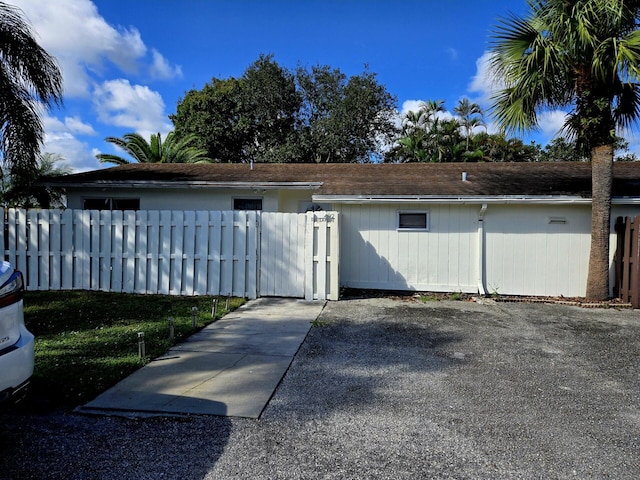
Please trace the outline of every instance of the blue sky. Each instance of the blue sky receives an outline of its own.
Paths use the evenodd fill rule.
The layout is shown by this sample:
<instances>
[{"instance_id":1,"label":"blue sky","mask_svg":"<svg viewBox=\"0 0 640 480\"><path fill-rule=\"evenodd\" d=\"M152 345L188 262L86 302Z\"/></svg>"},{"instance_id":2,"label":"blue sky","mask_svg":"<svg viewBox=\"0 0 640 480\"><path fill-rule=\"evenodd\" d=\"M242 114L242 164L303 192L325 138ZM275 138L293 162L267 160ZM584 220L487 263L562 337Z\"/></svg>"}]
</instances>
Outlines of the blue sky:
<instances>
[{"instance_id":1,"label":"blue sky","mask_svg":"<svg viewBox=\"0 0 640 480\"><path fill-rule=\"evenodd\" d=\"M411 109L424 99L445 100L447 109L452 109L460 98L467 97L486 106L491 87L484 67L491 28L510 12L521 14L526 11L526 0L369 0L274 0L268 1L246 0L6 0L22 9L32 25L40 44L57 58L62 67L65 81L65 106L45 115L46 140L44 151L61 154L76 171L107 167L95 160L95 153L114 151L104 138L136 131L146 136L173 129L168 115L174 112L179 99L191 88L199 89L213 77L239 76L261 53L273 54L276 61L287 68L325 63L350 75L361 73L365 64L397 99L399 113ZM563 115L558 111L541 116L541 133L531 137L545 144L562 124Z\"/></svg>"}]
</instances>

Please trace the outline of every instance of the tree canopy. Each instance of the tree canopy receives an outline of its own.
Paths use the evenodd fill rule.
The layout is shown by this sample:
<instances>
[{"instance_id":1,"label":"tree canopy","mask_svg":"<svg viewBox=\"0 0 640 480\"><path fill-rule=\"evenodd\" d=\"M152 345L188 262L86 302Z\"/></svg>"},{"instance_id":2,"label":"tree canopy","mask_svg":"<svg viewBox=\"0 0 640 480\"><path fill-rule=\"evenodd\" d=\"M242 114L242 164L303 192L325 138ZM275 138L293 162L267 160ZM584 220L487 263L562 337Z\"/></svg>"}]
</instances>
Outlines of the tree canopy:
<instances>
[{"instance_id":1,"label":"tree canopy","mask_svg":"<svg viewBox=\"0 0 640 480\"><path fill-rule=\"evenodd\" d=\"M300 66L293 72L282 67L269 55L261 55L240 78L213 79L200 90L191 90L178 102L176 113L170 116L178 135L195 134L200 137L199 146L206 149L210 158L222 162L365 162L382 155L381 141L391 139L395 130L394 120L396 99L377 80L376 75L365 69L361 74L349 77L337 69L320 65L309 68Z\"/></svg>"},{"instance_id":2,"label":"tree canopy","mask_svg":"<svg viewBox=\"0 0 640 480\"><path fill-rule=\"evenodd\" d=\"M64 207L64 193L61 189L47 185L44 181L49 178L70 174L74 170L68 164L64 163L65 159L59 154L47 152L39 156L35 168L32 172L33 176L26 181L14 182L12 176L8 175L2 178L1 189L2 202L4 206L23 208L59 208Z\"/></svg>"},{"instance_id":3,"label":"tree canopy","mask_svg":"<svg viewBox=\"0 0 640 480\"><path fill-rule=\"evenodd\" d=\"M3 174L11 176L14 187L30 188L30 183L37 175L40 150L45 135L39 111L40 106L49 109L61 104L63 92L62 75L55 59L39 46L29 26L20 10L0 1L0 156L3 166Z\"/></svg>"},{"instance_id":4,"label":"tree canopy","mask_svg":"<svg viewBox=\"0 0 640 480\"><path fill-rule=\"evenodd\" d=\"M106 141L115 145L129 154L132 160L113 154L100 153L95 156L100 162L121 165L127 164L133 161L140 163L207 163L211 161L206 155L206 150L196 146L199 137L193 134L179 138L174 132L170 132L163 141L160 133L152 134L149 142L139 133L127 133L122 138L116 137L106 137Z\"/></svg>"}]
</instances>

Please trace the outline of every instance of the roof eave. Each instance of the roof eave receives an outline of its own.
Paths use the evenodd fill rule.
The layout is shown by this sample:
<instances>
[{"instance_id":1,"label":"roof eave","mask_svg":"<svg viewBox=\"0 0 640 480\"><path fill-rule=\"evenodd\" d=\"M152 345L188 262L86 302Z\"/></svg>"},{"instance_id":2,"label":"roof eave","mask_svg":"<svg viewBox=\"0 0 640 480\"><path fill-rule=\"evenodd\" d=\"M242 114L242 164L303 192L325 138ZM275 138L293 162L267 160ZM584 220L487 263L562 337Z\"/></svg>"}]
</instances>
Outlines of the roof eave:
<instances>
[{"instance_id":1,"label":"roof eave","mask_svg":"<svg viewBox=\"0 0 640 480\"><path fill-rule=\"evenodd\" d=\"M144 189L209 189L222 188L271 190L288 189L316 190L322 186L322 182L236 182L214 181L107 181L78 182L58 182L46 184L51 186L80 189L78 188L97 188L101 189L110 188L116 188L131 189L135 188Z\"/></svg>"},{"instance_id":2,"label":"roof eave","mask_svg":"<svg viewBox=\"0 0 640 480\"><path fill-rule=\"evenodd\" d=\"M365 195L312 195L313 202L355 204L403 203L458 204L579 204L591 204L591 198L578 196L558 195L519 195L485 196L481 195L473 196L449 196L415 195L404 196L400 195L373 195L369 196Z\"/></svg>"}]
</instances>

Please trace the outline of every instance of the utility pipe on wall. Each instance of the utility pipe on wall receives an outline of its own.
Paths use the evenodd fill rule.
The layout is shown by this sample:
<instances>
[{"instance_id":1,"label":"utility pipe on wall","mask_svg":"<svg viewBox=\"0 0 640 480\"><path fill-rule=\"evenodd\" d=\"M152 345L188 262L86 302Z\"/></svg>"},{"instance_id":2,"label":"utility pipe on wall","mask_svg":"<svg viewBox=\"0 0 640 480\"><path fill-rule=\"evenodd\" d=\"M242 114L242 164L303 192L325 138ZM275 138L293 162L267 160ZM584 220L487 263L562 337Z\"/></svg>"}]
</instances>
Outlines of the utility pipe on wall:
<instances>
[{"instance_id":1,"label":"utility pipe on wall","mask_svg":"<svg viewBox=\"0 0 640 480\"><path fill-rule=\"evenodd\" d=\"M484 229L484 219L487 208L486 202L481 208L478 215L478 291L480 295L485 295L486 291L484 283L485 277L485 255L484 236L485 238Z\"/></svg>"}]
</instances>

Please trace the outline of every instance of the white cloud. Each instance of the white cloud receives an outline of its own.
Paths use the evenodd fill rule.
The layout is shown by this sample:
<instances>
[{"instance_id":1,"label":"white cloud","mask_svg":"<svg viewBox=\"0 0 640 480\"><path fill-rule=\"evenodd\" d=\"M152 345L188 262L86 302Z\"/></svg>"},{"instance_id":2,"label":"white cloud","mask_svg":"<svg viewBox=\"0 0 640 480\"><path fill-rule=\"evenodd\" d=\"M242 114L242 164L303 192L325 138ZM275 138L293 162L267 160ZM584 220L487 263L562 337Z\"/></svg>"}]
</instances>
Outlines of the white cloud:
<instances>
[{"instance_id":1,"label":"white cloud","mask_svg":"<svg viewBox=\"0 0 640 480\"><path fill-rule=\"evenodd\" d=\"M69 130L71 132L75 134L88 135L96 135L96 133L92 126L81 121L79 117L75 116L76 117L65 117L64 124Z\"/></svg>"},{"instance_id":2,"label":"white cloud","mask_svg":"<svg viewBox=\"0 0 640 480\"><path fill-rule=\"evenodd\" d=\"M147 67L155 79L166 79L181 75L181 66L172 66L157 50L152 50L151 60L147 56L147 49L137 29L133 27L112 26L100 15L95 4L88 0L65 0L62 7L59 2L38 0L15 0L11 2L22 9L30 21L42 47L56 57L62 68L66 95L72 97L89 97L93 80L105 76L110 63L127 75L137 74L141 66L148 63Z\"/></svg>"},{"instance_id":3,"label":"white cloud","mask_svg":"<svg viewBox=\"0 0 640 480\"><path fill-rule=\"evenodd\" d=\"M426 101L424 100L407 100L403 102L400 114L402 118L410 111L417 112ZM436 117L445 120L449 120L455 117L450 111L445 110L445 111L436 113Z\"/></svg>"},{"instance_id":4,"label":"white cloud","mask_svg":"<svg viewBox=\"0 0 640 480\"><path fill-rule=\"evenodd\" d=\"M559 110L555 110L551 111L547 111L540 113L537 117L539 130L548 138L548 140L560 134L563 127L566 121L566 112Z\"/></svg>"},{"instance_id":5,"label":"white cloud","mask_svg":"<svg viewBox=\"0 0 640 480\"><path fill-rule=\"evenodd\" d=\"M127 79L108 80L95 88L93 97L96 110L101 121L114 126L128 128L144 135L161 131L167 131L171 129L171 125L167 122L164 110L164 103L159 93L152 90L148 86L136 85L131 85Z\"/></svg>"},{"instance_id":6,"label":"white cloud","mask_svg":"<svg viewBox=\"0 0 640 480\"><path fill-rule=\"evenodd\" d=\"M150 68L150 73L153 78L163 79L182 78L182 71L181 66L171 66L161 53L154 49L152 50L153 62Z\"/></svg>"},{"instance_id":7,"label":"white cloud","mask_svg":"<svg viewBox=\"0 0 640 480\"><path fill-rule=\"evenodd\" d=\"M422 100L407 100L403 102L402 107L400 113L402 115L406 115L407 113L411 111L416 112L420 109L421 105L425 102Z\"/></svg>"},{"instance_id":8,"label":"white cloud","mask_svg":"<svg viewBox=\"0 0 640 480\"><path fill-rule=\"evenodd\" d=\"M117 29L107 23L99 14L96 6L90 0L66 0L63 7L57 2L44 2L40 0L15 0L14 3L23 10L32 24L41 46L57 58L62 67L65 83L65 93L70 96L89 96L92 75L101 74L105 69L105 59L127 73L136 73L138 62L146 55L146 48L136 28Z\"/></svg>"},{"instance_id":9,"label":"white cloud","mask_svg":"<svg viewBox=\"0 0 640 480\"><path fill-rule=\"evenodd\" d=\"M98 168L98 163L88 144L78 139L74 134L82 133L80 130L88 131L93 129L89 125L82 123L78 118L72 119L67 118L64 122L55 117L49 116L44 116L43 121L46 132L44 143L43 152L59 154L64 159L64 163L68 164L77 172Z\"/></svg>"},{"instance_id":10,"label":"white cloud","mask_svg":"<svg viewBox=\"0 0 640 480\"><path fill-rule=\"evenodd\" d=\"M488 104L494 93L505 87L502 80L498 78L492 73L490 65L492 54L491 52L485 52L476 62L476 73L472 79L468 89L469 92L478 94L480 96L476 101L483 104Z\"/></svg>"}]
</instances>

